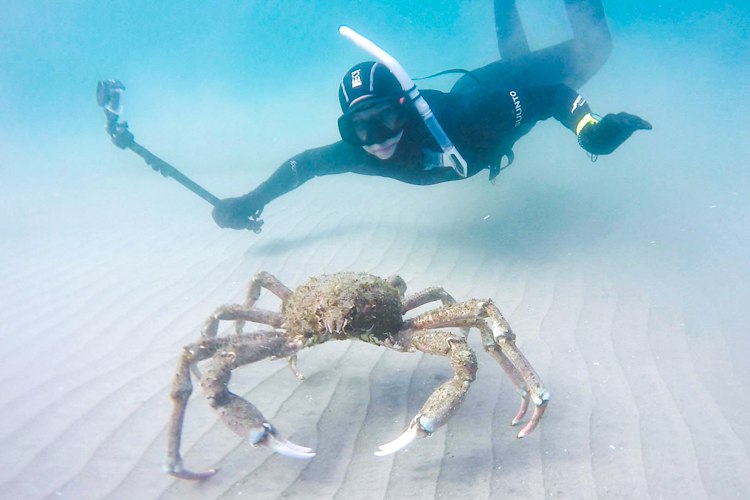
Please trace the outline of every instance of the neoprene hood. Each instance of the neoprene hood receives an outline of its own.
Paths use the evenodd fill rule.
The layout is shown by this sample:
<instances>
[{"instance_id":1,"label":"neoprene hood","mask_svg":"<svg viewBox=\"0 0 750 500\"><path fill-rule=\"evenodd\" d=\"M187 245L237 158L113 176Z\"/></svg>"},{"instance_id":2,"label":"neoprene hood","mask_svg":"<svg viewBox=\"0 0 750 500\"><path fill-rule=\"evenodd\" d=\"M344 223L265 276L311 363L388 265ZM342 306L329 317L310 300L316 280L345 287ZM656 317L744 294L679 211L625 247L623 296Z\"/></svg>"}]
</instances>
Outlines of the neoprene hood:
<instances>
[{"instance_id":1,"label":"neoprene hood","mask_svg":"<svg viewBox=\"0 0 750 500\"><path fill-rule=\"evenodd\" d=\"M356 65L347 71L341 82L339 89L339 99L341 107L343 113L348 113L361 102L374 98L382 99L387 98L399 98L403 93L400 83L387 67L381 63L368 61Z\"/></svg>"}]
</instances>

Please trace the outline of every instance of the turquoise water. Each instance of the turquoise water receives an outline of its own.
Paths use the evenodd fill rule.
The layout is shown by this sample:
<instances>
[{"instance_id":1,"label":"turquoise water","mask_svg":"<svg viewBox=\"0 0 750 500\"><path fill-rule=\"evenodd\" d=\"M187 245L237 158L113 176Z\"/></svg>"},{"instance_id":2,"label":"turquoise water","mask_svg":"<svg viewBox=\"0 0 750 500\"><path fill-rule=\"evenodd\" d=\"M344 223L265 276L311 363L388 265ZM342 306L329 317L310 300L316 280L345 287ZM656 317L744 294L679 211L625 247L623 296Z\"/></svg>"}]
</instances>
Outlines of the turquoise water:
<instances>
[{"instance_id":1,"label":"turquoise water","mask_svg":"<svg viewBox=\"0 0 750 500\"><path fill-rule=\"evenodd\" d=\"M450 2L336 2L248 1L219 6L197 2L189 5L173 2L27 2L10 0L3 3L3 15L0 19L0 108L2 116L3 143L11 150L42 123L57 134L86 134L97 110L91 106L93 85L100 79L119 78L129 86L129 118L134 121L142 113L151 120L157 108L173 124L185 119L206 120L201 105L223 105L240 109L261 120L280 119L278 114L264 108L263 103L300 95L290 111L301 117L300 107L310 100L320 101L320 110L336 115L335 85L344 70L364 56L336 33L339 24L349 24L391 50L414 75L450 67L473 67L495 58L490 1ZM611 27L620 40L625 36L644 36L653 44L655 58L663 51L658 44L675 45L687 51L697 50L697 65L707 56L720 66L731 66L738 76L747 71L748 27L746 3L712 0L689 2L673 0L658 2L610 2L606 5ZM522 12L527 12L529 38L539 44L563 40L568 34L560 2L549 0L542 2L520 2Z\"/></svg>"}]
</instances>

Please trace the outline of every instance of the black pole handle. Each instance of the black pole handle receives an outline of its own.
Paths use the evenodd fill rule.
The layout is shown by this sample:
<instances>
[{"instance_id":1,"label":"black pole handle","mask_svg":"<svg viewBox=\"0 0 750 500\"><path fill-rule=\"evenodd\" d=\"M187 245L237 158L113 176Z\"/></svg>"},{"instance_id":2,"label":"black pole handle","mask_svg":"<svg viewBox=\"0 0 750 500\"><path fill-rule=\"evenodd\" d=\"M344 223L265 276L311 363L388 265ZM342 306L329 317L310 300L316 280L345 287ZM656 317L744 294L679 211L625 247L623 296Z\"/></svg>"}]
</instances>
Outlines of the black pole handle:
<instances>
[{"instance_id":1,"label":"black pole handle","mask_svg":"<svg viewBox=\"0 0 750 500\"><path fill-rule=\"evenodd\" d=\"M216 206L220 203L220 199L192 180L170 164L156 156L146 148L134 141L127 145L127 147L141 157L151 168L164 176L175 180L188 189L212 205Z\"/></svg>"}]
</instances>

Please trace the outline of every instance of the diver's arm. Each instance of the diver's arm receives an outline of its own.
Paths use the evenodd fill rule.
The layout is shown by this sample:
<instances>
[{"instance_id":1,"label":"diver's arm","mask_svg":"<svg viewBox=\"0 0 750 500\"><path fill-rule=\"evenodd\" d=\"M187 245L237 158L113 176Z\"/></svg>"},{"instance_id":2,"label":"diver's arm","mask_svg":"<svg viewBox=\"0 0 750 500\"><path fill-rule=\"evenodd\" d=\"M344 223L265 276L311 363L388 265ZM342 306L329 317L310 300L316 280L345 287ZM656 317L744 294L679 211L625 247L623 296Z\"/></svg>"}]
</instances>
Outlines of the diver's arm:
<instances>
[{"instance_id":1,"label":"diver's arm","mask_svg":"<svg viewBox=\"0 0 750 500\"><path fill-rule=\"evenodd\" d=\"M611 153L637 130L648 130L652 128L648 122L637 116L626 113L609 114L600 119L593 115L591 109L585 99L573 89L562 84L548 87L541 87L529 90L529 94L541 109L536 110L543 115L548 114L552 116L567 128L575 133L582 148L588 152L595 155Z\"/></svg>"},{"instance_id":2,"label":"diver's arm","mask_svg":"<svg viewBox=\"0 0 750 500\"><path fill-rule=\"evenodd\" d=\"M564 126L575 133L581 121L591 117L591 108L583 97L571 88L563 84L518 88L505 92L506 96L502 101L505 113L513 115L515 119L513 126L517 128L525 128L539 121L553 117Z\"/></svg>"},{"instance_id":3,"label":"diver's arm","mask_svg":"<svg viewBox=\"0 0 750 500\"><path fill-rule=\"evenodd\" d=\"M557 91L558 96L554 117L565 126L575 133L582 148L592 155L610 154L616 149L637 130L652 130L651 124L638 116L623 112L615 114L609 114L600 119L594 116L584 98L568 87L561 85Z\"/></svg>"},{"instance_id":4,"label":"diver's arm","mask_svg":"<svg viewBox=\"0 0 750 500\"><path fill-rule=\"evenodd\" d=\"M351 165L356 163L357 156L362 156L356 148L340 141L330 145L305 151L287 160L265 181L253 190L242 196L223 199L215 206L212 215L217 225L224 228L243 229L247 227L247 221L249 217L257 217L262 211L266 204L301 185L315 176L336 174L351 171Z\"/></svg>"}]
</instances>

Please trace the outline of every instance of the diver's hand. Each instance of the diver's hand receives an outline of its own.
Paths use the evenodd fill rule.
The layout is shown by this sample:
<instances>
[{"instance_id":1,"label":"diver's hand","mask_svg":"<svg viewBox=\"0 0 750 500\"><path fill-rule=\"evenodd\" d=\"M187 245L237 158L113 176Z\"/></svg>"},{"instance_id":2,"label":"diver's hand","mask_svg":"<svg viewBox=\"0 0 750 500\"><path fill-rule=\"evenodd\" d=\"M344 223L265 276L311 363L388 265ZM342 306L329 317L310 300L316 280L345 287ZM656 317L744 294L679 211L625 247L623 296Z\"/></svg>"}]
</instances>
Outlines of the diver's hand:
<instances>
[{"instance_id":1,"label":"diver's hand","mask_svg":"<svg viewBox=\"0 0 750 500\"><path fill-rule=\"evenodd\" d=\"M259 228L260 221L256 220L262 211L265 204L264 198L253 191L243 196L223 199L214 208L212 212L212 216L215 222L219 227L235 229L252 229Z\"/></svg>"},{"instance_id":2,"label":"diver's hand","mask_svg":"<svg viewBox=\"0 0 750 500\"><path fill-rule=\"evenodd\" d=\"M637 130L651 130L652 127L650 123L635 115L622 112L615 114L608 114L598 122L587 125L581 130L579 137L579 141L582 147L588 152L592 154L608 154L612 152L626 140Z\"/></svg>"}]
</instances>

